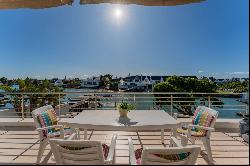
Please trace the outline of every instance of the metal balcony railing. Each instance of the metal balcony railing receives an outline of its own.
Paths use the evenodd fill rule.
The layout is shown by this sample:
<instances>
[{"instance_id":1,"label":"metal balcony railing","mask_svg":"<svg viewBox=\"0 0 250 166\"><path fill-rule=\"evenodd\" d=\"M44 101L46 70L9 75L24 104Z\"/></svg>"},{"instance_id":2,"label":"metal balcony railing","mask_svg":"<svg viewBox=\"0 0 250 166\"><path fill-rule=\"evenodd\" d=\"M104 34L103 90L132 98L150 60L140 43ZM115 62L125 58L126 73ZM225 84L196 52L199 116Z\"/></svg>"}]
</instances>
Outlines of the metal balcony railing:
<instances>
[{"instance_id":1,"label":"metal balcony railing","mask_svg":"<svg viewBox=\"0 0 250 166\"><path fill-rule=\"evenodd\" d=\"M117 105L122 101L131 103L135 105L136 109L163 109L171 115L174 113L178 113L184 115L191 115L197 106L202 105L218 110L220 112L219 117L222 118L239 118L236 114L248 114L248 104L241 100L243 93L185 93L187 92L179 93L167 93L163 92L159 93L141 92L61 92L39 93L15 93L1 92L5 97L5 106L0 107L0 118L9 117L18 117L23 119L27 117L31 117L31 112L35 109L44 105L51 104L55 109L60 117L67 117L85 110L94 109L99 109L103 110L108 109L117 109Z\"/></svg>"}]
</instances>

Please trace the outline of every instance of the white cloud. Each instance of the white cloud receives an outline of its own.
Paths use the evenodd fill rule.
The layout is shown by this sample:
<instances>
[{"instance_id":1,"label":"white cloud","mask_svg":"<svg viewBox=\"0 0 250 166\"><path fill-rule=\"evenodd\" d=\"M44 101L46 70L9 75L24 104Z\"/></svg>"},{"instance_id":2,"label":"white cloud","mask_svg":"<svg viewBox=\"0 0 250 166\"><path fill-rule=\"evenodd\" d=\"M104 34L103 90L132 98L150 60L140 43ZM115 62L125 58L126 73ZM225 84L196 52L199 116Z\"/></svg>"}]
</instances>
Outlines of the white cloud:
<instances>
[{"instance_id":1,"label":"white cloud","mask_svg":"<svg viewBox=\"0 0 250 166\"><path fill-rule=\"evenodd\" d=\"M232 72L229 74L234 75L240 75L249 74L249 72Z\"/></svg>"},{"instance_id":2,"label":"white cloud","mask_svg":"<svg viewBox=\"0 0 250 166\"><path fill-rule=\"evenodd\" d=\"M199 70L198 73L203 73L205 71Z\"/></svg>"}]
</instances>

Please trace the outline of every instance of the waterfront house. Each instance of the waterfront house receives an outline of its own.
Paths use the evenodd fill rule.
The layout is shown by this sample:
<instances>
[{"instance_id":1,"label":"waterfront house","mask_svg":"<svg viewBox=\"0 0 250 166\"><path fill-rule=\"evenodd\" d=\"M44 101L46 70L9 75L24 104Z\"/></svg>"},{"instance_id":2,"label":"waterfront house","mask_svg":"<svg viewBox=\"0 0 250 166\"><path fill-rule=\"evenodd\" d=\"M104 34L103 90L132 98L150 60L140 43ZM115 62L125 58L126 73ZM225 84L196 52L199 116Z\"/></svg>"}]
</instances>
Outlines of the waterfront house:
<instances>
[{"instance_id":1,"label":"waterfront house","mask_svg":"<svg viewBox=\"0 0 250 166\"><path fill-rule=\"evenodd\" d=\"M11 88L14 90L18 91L20 87L19 84L15 83L11 85Z\"/></svg>"},{"instance_id":2,"label":"waterfront house","mask_svg":"<svg viewBox=\"0 0 250 166\"><path fill-rule=\"evenodd\" d=\"M225 79L217 79L213 82L215 83L220 84L226 83L228 81Z\"/></svg>"},{"instance_id":3,"label":"waterfront house","mask_svg":"<svg viewBox=\"0 0 250 166\"><path fill-rule=\"evenodd\" d=\"M118 88L122 90L142 90L142 91L147 89L151 89L153 88L151 87L157 83L165 81L164 80L163 76L141 76L138 75L134 76L129 76L122 79L120 81L118 85Z\"/></svg>"},{"instance_id":4,"label":"waterfront house","mask_svg":"<svg viewBox=\"0 0 250 166\"><path fill-rule=\"evenodd\" d=\"M100 77L96 77L92 76L94 77L83 79L81 82L81 87L84 88L98 88L100 84L101 80L100 81Z\"/></svg>"},{"instance_id":5,"label":"waterfront house","mask_svg":"<svg viewBox=\"0 0 250 166\"><path fill-rule=\"evenodd\" d=\"M63 81L60 79L59 79L54 82L54 86L58 86L59 87L63 86Z\"/></svg>"},{"instance_id":6,"label":"waterfront house","mask_svg":"<svg viewBox=\"0 0 250 166\"><path fill-rule=\"evenodd\" d=\"M128 76L124 78L121 79L118 85L118 88L122 90L139 90L144 91L142 90L147 90L151 91L154 86L155 85L159 83L164 82L169 76L149 76L138 75L134 76ZM195 76L181 76L179 77L188 78L192 78L197 79L197 77Z\"/></svg>"}]
</instances>

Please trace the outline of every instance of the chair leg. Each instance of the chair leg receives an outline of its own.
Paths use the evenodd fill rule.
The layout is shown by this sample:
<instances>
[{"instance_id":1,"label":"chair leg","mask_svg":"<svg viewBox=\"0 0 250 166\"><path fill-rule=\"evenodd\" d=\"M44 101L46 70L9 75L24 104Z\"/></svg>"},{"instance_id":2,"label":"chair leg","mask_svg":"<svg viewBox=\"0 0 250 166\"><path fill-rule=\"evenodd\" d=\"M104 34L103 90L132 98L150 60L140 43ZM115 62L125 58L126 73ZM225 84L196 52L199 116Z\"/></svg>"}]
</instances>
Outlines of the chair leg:
<instances>
[{"instance_id":1,"label":"chair leg","mask_svg":"<svg viewBox=\"0 0 250 166\"><path fill-rule=\"evenodd\" d=\"M37 158L36 164L40 164L41 159L47 145L48 141L47 140L44 140L40 141L40 144Z\"/></svg>"},{"instance_id":2,"label":"chair leg","mask_svg":"<svg viewBox=\"0 0 250 166\"><path fill-rule=\"evenodd\" d=\"M188 137L183 135L180 135L181 139L181 145L183 146L187 146L188 142Z\"/></svg>"},{"instance_id":3,"label":"chair leg","mask_svg":"<svg viewBox=\"0 0 250 166\"><path fill-rule=\"evenodd\" d=\"M203 138L202 141L203 143L208 156L209 161L212 162L213 161L211 149L210 143L210 139L208 138Z\"/></svg>"},{"instance_id":4,"label":"chair leg","mask_svg":"<svg viewBox=\"0 0 250 166\"><path fill-rule=\"evenodd\" d=\"M194 144L195 146L195 139L191 137L190 140L193 146Z\"/></svg>"}]
</instances>

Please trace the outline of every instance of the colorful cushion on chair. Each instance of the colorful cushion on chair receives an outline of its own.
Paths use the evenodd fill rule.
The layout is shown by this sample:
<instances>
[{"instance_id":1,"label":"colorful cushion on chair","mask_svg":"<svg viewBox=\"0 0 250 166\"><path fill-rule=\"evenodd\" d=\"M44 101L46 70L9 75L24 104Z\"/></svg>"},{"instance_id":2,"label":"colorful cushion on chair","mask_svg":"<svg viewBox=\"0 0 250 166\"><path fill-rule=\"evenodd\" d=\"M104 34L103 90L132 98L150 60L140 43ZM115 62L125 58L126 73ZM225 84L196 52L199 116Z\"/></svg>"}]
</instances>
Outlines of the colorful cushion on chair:
<instances>
[{"instance_id":1,"label":"colorful cushion on chair","mask_svg":"<svg viewBox=\"0 0 250 166\"><path fill-rule=\"evenodd\" d=\"M208 127L210 127L211 124L214 118L214 117L206 107L198 107L195 112L192 120L192 124L194 125L198 125Z\"/></svg>"},{"instance_id":2,"label":"colorful cushion on chair","mask_svg":"<svg viewBox=\"0 0 250 166\"><path fill-rule=\"evenodd\" d=\"M144 148L139 148L141 149L136 149L135 152L136 163L137 165L141 165L141 157L143 149Z\"/></svg>"},{"instance_id":3,"label":"colorful cushion on chair","mask_svg":"<svg viewBox=\"0 0 250 166\"><path fill-rule=\"evenodd\" d=\"M106 144L102 144L102 148L104 156L105 161L107 159L110 147Z\"/></svg>"},{"instance_id":4,"label":"colorful cushion on chair","mask_svg":"<svg viewBox=\"0 0 250 166\"><path fill-rule=\"evenodd\" d=\"M60 128L53 128L49 130L48 131L48 136L47 134L45 131L46 134L43 136L50 138L60 137L60 134L61 136ZM64 136L67 136L72 134L72 132L70 128L66 127L64 127L63 132Z\"/></svg>"},{"instance_id":5,"label":"colorful cushion on chair","mask_svg":"<svg viewBox=\"0 0 250 166\"><path fill-rule=\"evenodd\" d=\"M181 160L185 160L186 158L190 156L191 153L189 152L185 153L175 154L151 154L155 156L166 160L165 162L167 163L181 161ZM141 165L141 159L143 148L142 148L135 150L135 154L136 162L137 165Z\"/></svg>"},{"instance_id":6,"label":"colorful cushion on chair","mask_svg":"<svg viewBox=\"0 0 250 166\"><path fill-rule=\"evenodd\" d=\"M162 158L166 160L168 161L166 162L175 162L183 160L187 158L191 153L189 152L185 153L175 154L153 154L156 156L160 158Z\"/></svg>"},{"instance_id":7,"label":"colorful cushion on chair","mask_svg":"<svg viewBox=\"0 0 250 166\"><path fill-rule=\"evenodd\" d=\"M52 109L51 109L49 110L48 110L38 113L36 119L37 117L38 122L39 122L41 127L47 127L52 125L56 125L58 123L57 118L56 112Z\"/></svg>"},{"instance_id":8,"label":"colorful cushion on chair","mask_svg":"<svg viewBox=\"0 0 250 166\"><path fill-rule=\"evenodd\" d=\"M191 136L197 137L201 137L205 136L206 131L205 130L201 130L197 131L191 130ZM188 132L189 131L185 128L177 128L177 132L180 134L182 134L186 135Z\"/></svg>"},{"instance_id":9,"label":"colorful cushion on chair","mask_svg":"<svg viewBox=\"0 0 250 166\"><path fill-rule=\"evenodd\" d=\"M106 160L108 156L109 151L110 147L106 144L104 143L103 142L102 147L104 158ZM79 147L69 146L60 146L63 148L69 150L80 150L90 148L88 147L84 146L82 147L81 147L77 146Z\"/></svg>"},{"instance_id":10,"label":"colorful cushion on chair","mask_svg":"<svg viewBox=\"0 0 250 166\"><path fill-rule=\"evenodd\" d=\"M193 125L197 125L206 127L210 127L212 122L213 122L214 118L215 118L214 115L211 114L209 109L206 107L198 107L195 112L193 117L192 122ZM207 132L206 130L197 128L198 127L196 127L192 128L192 131L195 132L194 137L195 135L200 136L205 136Z\"/></svg>"}]
</instances>

